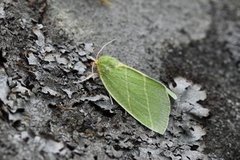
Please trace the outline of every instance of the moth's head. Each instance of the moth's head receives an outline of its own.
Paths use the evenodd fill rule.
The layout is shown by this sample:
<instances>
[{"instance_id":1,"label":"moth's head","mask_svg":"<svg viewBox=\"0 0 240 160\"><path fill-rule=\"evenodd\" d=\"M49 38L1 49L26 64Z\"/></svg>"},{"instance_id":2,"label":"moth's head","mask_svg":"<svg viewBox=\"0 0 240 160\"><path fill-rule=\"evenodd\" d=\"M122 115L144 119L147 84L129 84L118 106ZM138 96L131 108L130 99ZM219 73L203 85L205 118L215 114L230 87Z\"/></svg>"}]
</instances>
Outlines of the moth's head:
<instances>
[{"instance_id":1,"label":"moth's head","mask_svg":"<svg viewBox=\"0 0 240 160\"><path fill-rule=\"evenodd\" d=\"M116 40L115 39L112 40L103 45L103 47L98 52L96 56L96 58L95 61L93 62L93 64L92 64L92 69L96 63L98 69L100 67L100 64L104 64L106 61L109 61L107 59L109 59L109 56L102 56L99 58L99 56L102 50L105 48L106 46ZM112 57L110 57L110 60ZM108 57L108 58L105 58ZM93 69L92 70L93 70Z\"/></svg>"},{"instance_id":2,"label":"moth's head","mask_svg":"<svg viewBox=\"0 0 240 160\"><path fill-rule=\"evenodd\" d=\"M110 56L102 56L97 60L94 62L98 65L113 66L117 65L119 62L118 60Z\"/></svg>"}]
</instances>

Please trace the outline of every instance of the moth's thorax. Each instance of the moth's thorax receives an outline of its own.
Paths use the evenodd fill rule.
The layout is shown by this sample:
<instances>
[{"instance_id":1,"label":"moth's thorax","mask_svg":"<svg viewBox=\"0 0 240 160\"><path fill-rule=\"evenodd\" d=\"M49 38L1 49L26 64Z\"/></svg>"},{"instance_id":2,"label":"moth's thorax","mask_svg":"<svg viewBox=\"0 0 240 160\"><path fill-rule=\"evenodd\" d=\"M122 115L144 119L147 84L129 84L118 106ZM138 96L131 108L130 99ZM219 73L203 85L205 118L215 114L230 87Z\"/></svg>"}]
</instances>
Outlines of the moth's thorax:
<instances>
[{"instance_id":1,"label":"moth's thorax","mask_svg":"<svg viewBox=\"0 0 240 160\"><path fill-rule=\"evenodd\" d=\"M97 60L95 62L96 64L99 72L111 72L111 70L117 67L118 67L120 62L116 59L112 57L108 56L102 56Z\"/></svg>"}]
</instances>

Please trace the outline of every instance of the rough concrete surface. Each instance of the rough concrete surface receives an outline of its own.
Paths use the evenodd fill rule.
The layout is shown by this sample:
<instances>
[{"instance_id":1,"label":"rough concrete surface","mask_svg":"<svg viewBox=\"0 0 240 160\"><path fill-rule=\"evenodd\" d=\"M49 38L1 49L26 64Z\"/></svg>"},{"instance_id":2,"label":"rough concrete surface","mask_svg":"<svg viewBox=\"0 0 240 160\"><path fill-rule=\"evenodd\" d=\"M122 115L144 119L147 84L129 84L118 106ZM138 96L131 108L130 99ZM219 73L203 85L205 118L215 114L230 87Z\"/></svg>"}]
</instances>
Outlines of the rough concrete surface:
<instances>
[{"instance_id":1,"label":"rough concrete surface","mask_svg":"<svg viewBox=\"0 0 240 160\"><path fill-rule=\"evenodd\" d=\"M127 1L111 0L112 5L108 6L97 0L71 0L67 1L51 0L25 0L0 0L0 143L0 159L101 159L180 159L188 160L203 159L240 159L240 67L240 1L236 0L200 0L196 1L186 0L177 1L171 0L133 0ZM113 39L117 40L106 47L101 54L113 56L122 62L168 85L179 97L176 101L172 100L171 113L168 127L164 135L157 134L140 124L115 102L111 103L109 95L98 77L79 82L91 73L91 63L97 52L104 44Z\"/></svg>"}]
</instances>

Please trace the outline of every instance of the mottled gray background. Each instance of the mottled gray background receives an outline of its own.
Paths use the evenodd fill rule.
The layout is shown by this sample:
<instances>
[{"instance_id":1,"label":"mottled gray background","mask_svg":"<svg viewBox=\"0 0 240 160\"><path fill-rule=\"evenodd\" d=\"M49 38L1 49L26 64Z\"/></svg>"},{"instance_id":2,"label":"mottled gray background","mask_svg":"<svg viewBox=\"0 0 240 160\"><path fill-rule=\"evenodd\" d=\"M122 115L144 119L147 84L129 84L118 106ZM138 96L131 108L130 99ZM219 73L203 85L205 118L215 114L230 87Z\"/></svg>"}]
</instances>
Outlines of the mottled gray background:
<instances>
[{"instance_id":1,"label":"mottled gray background","mask_svg":"<svg viewBox=\"0 0 240 160\"><path fill-rule=\"evenodd\" d=\"M1 76L1 104L0 153L0 159L142 159L196 159L201 156L210 159L240 159L240 138L239 134L240 126L240 35L240 0L200 0L196 1L186 0L177 1L171 0L131 0L127 1L111 0L112 6L107 6L96 0L71 0L67 1L53 0L46 1L2 0L0 4L0 19L1 29L0 56ZM185 133L168 129L167 133L163 136L151 132L138 123L116 104L109 110L110 105L105 103L100 105L94 102L100 100L108 100L107 93L99 80L78 84L72 83L90 73L90 59L86 48L81 49L81 44L85 42L85 47L94 42L94 53L90 53L93 58L101 46L112 39L117 39L114 43L106 47L101 54L113 56L122 62L156 79L168 84L176 77L180 76L201 86L207 92L207 99L197 102L210 110L210 115L206 118L194 117L194 121L201 125L206 133L199 132L199 139L195 139L194 143L190 142L192 137ZM63 58L58 60L56 64L43 58L47 52L51 53L60 53ZM76 59L83 62L76 67L77 74L71 72L64 64L68 62L69 55L74 65ZM77 110L59 109L59 107L73 107ZM38 58L29 58L30 52ZM15 108L8 108L13 101ZM42 28L38 28L36 24L43 24ZM84 54L80 58L76 58L80 53ZM35 40L44 43L44 47L40 44ZM184 128L181 122L180 128ZM183 140L187 141L183 145ZM34 95L25 94L30 93Z\"/></svg>"}]
</instances>

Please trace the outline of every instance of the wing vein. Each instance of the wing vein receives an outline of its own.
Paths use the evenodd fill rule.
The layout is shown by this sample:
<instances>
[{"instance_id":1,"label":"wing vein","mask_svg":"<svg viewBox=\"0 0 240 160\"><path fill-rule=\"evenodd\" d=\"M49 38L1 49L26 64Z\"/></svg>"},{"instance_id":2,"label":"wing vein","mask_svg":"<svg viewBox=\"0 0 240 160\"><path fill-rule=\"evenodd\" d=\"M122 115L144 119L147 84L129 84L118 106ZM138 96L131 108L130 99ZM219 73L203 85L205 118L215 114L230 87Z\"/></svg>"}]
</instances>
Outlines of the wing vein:
<instances>
[{"instance_id":1,"label":"wing vein","mask_svg":"<svg viewBox=\"0 0 240 160\"><path fill-rule=\"evenodd\" d=\"M125 79L126 83L125 81L126 85L126 90L127 94L128 104L129 108L131 111L132 113L132 109L130 103L130 99L129 90L128 81L128 77L127 73L128 75L127 70L128 69L124 68L125 72Z\"/></svg>"},{"instance_id":2,"label":"wing vein","mask_svg":"<svg viewBox=\"0 0 240 160\"><path fill-rule=\"evenodd\" d=\"M150 109L148 96L146 88L146 78L147 77L143 76L144 86L144 91L146 99L147 105L147 107L149 115L151 126L152 129L153 127L153 125L152 116L150 112Z\"/></svg>"}]
</instances>

